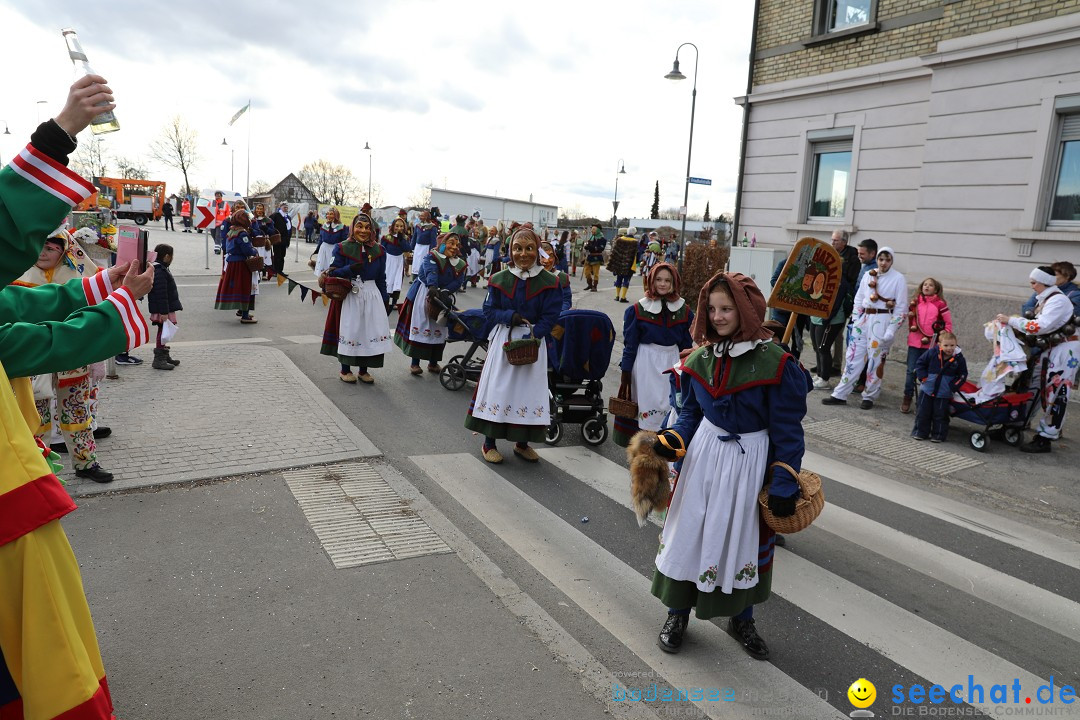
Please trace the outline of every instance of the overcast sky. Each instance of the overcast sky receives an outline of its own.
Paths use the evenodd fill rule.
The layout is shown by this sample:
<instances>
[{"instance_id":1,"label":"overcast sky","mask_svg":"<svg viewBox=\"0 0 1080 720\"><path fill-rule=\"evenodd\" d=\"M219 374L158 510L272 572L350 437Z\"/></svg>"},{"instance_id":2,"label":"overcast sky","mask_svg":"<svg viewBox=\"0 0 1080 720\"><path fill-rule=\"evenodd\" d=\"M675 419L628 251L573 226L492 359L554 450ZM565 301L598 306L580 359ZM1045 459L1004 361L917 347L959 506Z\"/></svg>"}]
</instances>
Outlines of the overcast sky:
<instances>
[{"instance_id":1,"label":"overcast sky","mask_svg":"<svg viewBox=\"0 0 1080 720\"><path fill-rule=\"evenodd\" d=\"M202 187L230 185L230 155L223 136L235 150L235 189L245 191L249 118L227 127L230 117L250 99L251 179L273 183L319 157L349 166L364 186L369 175L365 141L372 146L373 177L386 204L406 204L423 185L536 201L610 218L618 160L624 159L627 173L619 178L620 217L649 215L655 181L660 180L661 208L681 206L687 149L694 54L689 46L679 55L687 81L664 80L680 42L694 42L700 50L692 175L712 179L712 187L690 186L690 213L702 213L708 200L713 217L734 207L741 113L732 98L745 92L752 1L547 0L543 3L479 1L247 2L197 4L197 11L155 3L88 3L69 0L0 0L0 63L6 69L0 115L13 135L0 135L0 152L10 160L37 123L59 111L73 74L59 29L74 26L93 67L108 79L116 95L121 131L105 136L108 154L139 159L173 191L180 189L180 175L151 161L147 147L176 113L199 134L201 158L191 180Z\"/></svg>"}]
</instances>

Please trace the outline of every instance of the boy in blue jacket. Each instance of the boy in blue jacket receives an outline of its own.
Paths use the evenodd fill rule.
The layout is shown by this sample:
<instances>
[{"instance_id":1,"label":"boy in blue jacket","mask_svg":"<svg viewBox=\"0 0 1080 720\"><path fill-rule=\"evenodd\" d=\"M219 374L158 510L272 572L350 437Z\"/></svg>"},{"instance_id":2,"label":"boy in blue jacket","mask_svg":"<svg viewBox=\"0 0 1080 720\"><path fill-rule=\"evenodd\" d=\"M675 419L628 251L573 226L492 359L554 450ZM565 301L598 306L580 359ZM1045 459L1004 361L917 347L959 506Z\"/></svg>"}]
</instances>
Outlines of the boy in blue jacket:
<instances>
[{"instance_id":1,"label":"boy in blue jacket","mask_svg":"<svg viewBox=\"0 0 1080 720\"><path fill-rule=\"evenodd\" d=\"M929 436L931 442L939 443L946 439L950 417L950 403L954 392L958 391L967 378L967 362L957 347L957 338L952 332L944 331L939 334L939 345L925 350L916 365L916 375L920 383L920 394L916 419L912 437L917 440L924 440Z\"/></svg>"}]
</instances>

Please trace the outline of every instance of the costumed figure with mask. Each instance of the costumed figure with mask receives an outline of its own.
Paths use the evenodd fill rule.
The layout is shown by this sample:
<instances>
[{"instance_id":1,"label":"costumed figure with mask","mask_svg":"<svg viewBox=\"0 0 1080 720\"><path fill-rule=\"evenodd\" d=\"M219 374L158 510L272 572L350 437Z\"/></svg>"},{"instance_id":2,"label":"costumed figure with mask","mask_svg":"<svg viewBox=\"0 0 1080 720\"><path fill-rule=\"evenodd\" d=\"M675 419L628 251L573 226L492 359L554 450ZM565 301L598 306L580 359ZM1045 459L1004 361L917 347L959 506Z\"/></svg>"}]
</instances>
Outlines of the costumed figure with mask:
<instances>
[{"instance_id":1,"label":"costumed figure with mask","mask_svg":"<svg viewBox=\"0 0 1080 720\"><path fill-rule=\"evenodd\" d=\"M501 269L502 247L502 240L499 235L498 228L494 226L490 226L487 232L487 238L484 251L484 275L489 278Z\"/></svg>"},{"instance_id":2,"label":"costumed figure with mask","mask_svg":"<svg viewBox=\"0 0 1080 720\"><path fill-rule=\"evenodd\" d=\"M629 302L626 297L637 256L637 240L633 237L637 229L632 227L626 229L615 241L613 245L607 268L615 277L615 301L620 302Z\"/></svg>"},{"instance_id":3,"label":"costumed figure with mask","mask_svg":"<svg viewBox=\"0 0 1080 720\"><path fill-rule=\"evenodd\" d=\"M432 373L438 373L442 370L439 364L448 338L448 327L438 322L440 309L429 296L438 296L444 305L453 306L453 294L463 288L466 281L466 264L460 257L460 247L459 235L445 233L436 240L442 245L442 251L434 250L428 253L420 267L419 275L411 285L401 309L393 341L411 360L410 372L414 375L421 375L420 361L428 360L427 370Z\"/></svg>"},{"instance_id":4,"label":"costumed figure with mask","mask_svg":"<svg viewBox=\"0 0 1080 720\"><path fill-rule=\"evenodd\" d=\"M258 321L249 314L254 305L254 293L257 288L257 279L258 271L252 271L247 264L248 258L258 257L257 249L252 245L250 231L251 223L246 209L238 209L232 216L226 235L225 272L220 279L215 302L215 309L237 311L243 324L253 324Z\"/></svg>"},{"instance_id":5,"label":"costumed figure with mask","mask_svg":"<svg viewBox=\"0 0 1080 720\"><path fill-rule=\"evenodd\" d=\"M681 281L677 268L665 262L654 265L647 279L645 296L625 311L623 322L624 349L620 365L622 373L618 397L637 402L638 414L635 419L615 417L613 440L625 448L638 430L658 431L670 412L670 383L664 373L678 363L680 351L690 348L693 343L690 330L694 315L681 295Z\"/></svg>"},{"instance_id":6,"label":"costumed figure with mask","mask_svg":"<svg viewBox=\"0 0 1080 720\"><path fill-rule=\"evenodd\" d=\"M411 241L406 220L402 217L398 217L392 223L388 234L382 238L381 243L386 255L386 290L389 296L388 313L397 308L404 275L404 255L411 250Z\"/></svg>"},{"instance_id":7,"label":"costumed figure with mask","mask_svg":"<svg viewBox=\"0 0 1080 720\"><path fill-rule=\"evenodd\" d=\"M259 237L265 238L260 246L256 248L260 257L264 259L264 269L258 273L260 281L269 279L272 271L273 255L271 238L275 236L280 237L271 219L265 215L265 204L256 202L251 220L252 225L251 230L252 238ZM253 286L254 294L258 295L258 284L253 280Z\"/></svg>"},{"instance_id":8,"label":"costumed figure with mask","mask_svg":"<svg viewBox=\"0 0 1080 720\"><path fill-rule=\"evenodd\" d=\"M413 254L411 271L414 278L418 276L424 259L431 250L439 235L439 226L437 222L437 207L429 211L422 211L420 215L420 222L414 226L412 237Z\"/></svg>"},{"instance_id":9,"label":"costumed figure with mask","mask_svg":"<svg viewBox=\"0 0 1080 720\"><path fill-rule=\"evenodd\" d=\"M558 278L545 270L538 262L540 239L532 229L522 226L511 235L511 255L513 266L496 273L490 281L483 309L489 328L489 350L464 425L486 437L481 452L489 463L501 463L503 459L496 447L496 440L502 438L515 442L514 453L528 462L539 462L539 456L529 443L544 441L546 427L551 423L547 381L547 352L541 347L536 361L530 364L512 365L503 349L505 343L531 336L545 341L558 320L563 300Z\"/></svg>"},{"instance_id":10,"label":"costumed figure with mask","mask_svg":"<svg viewBox=\"0 0 1080 720\"><path fill-rule=\"evenodd\" d=\"M321 229L315 253L316 257L313 265L311 260L308 264L313 267L317 278L327 271L330 266L333 256L333 250L335 246L349 238L349 228L343 225L340 220L340 213L336 207L329 207L326 212L326 220Z\"/></svg>"},{"instance_id":11,"label":"costumed figure with mask","mask_svg":"<svg viewBox=\"0 0 1080 720\"><path fill-rule=\"evenodd\" d=\"M374 380L367 370L383 366L385 353L392 349L386 309L388 296L386 290L386 252L378 241L376 226L368 215L361 213L353 219L350 239L333 246L333 257L322 284L330 278L338 278L349 282L351 287L342 300L332 299L325 323L321 354L336 357L341 365L339 377L343 382L373 384ZM355 376L351 370L352 365L359 368Z\"/></svg>"},{"instance_id":12,"label":"costumed figure with mask","mask_svg":"<svg viewBox=\"0 0 1080 720\"><path fill-rule=\"evenodd\" d=\"M571 309L573 301L572 292L569 276L564 272L557 269L557 259L556 252L550 241L542 239L540 253L540 263L546 271L555 275L558 279L562 299L560 313Z\"/></svg>"},{"instance_id":13,"label":"costumed figure with mask","mask_svg":"<svg viewBox=\"0 0 1080 720\"><path fill-rule=\"evenodd\" d=\"M487 230L485 226L479 223L474 226L471 235L469 245L469 252L466 259L467 267L467 276L473 287L477 287L481 270L481 248L485 246Z\"/></svg>"},{"instance_id":14,"label":"costumed figure with mask","mask_svg":"<svg viewBox=\"0 0 1080 720\"><path fill-rule=\"evenodd\" d=\"M60 472L55 456L35 442L31 429L40 425L29 377L92 364L147 342L150 333L137 301L152 286L153 269L140 274L133 263L59 285L49 283L33 288L8 286L40 258L43 242L77 203L87 200L96 189L66 167L68 155L76 148L74 137L98 114L113 108L111 92L98 75L77 79L59 116L40 125L27 145L0 173L0 382L0 549L0 716L18 718L78 718L110 720L114 709L77 561L59 520L77 508L55 473Z\"/></svg>"},{"instance_id":15,"label":"costumed figure with mask","mask_svg":"<svg viewBox=\"0 0 1080 720\"><path fill-rule=\"evenodd\" d=\"M255 320L253 315L260 284L272 258L269 241L271 237L266 234L266 226L255 221L255 215L248 209L245 200L239 199L233 204L233 215L242 211L251 223L247 231L252 245L258 256L263 259L263 269L251 271L252 280L251 293L248 304L248 321ZM226 239L226 244L233 222L232 215L223 222L219 228L222 237ZM238 309L235 316L242 318L244 313ZM223 271L227 260L227 253L223 258ZM271 223L270 229L271 234L277 234Z\"/></svg>"},{"instance_id":16,"label":"costumed figure with mask","mask_svg":"<svg viewBox=\"0 0 1080 720\"><path fill-rule=\"evenodd\" d=\"M62 453L70 453L76 475L101 483L111 482L114 476L102 468L98 461L93 426L93 417L98 391L98 383L91 374L104 378L104 364L96 364L53 373L38 375L31 378L34 399L41 422L34 430L35 437ZM21 278L13 282L12 286L37 287L48 284L64 285L74 279L94 278L98 271L96 266L70 234L62 228L53 232L46 240L37 263L25 272ZM54 421L59 427L63 439L57 444L53 444Z\"/></svg>"},{"instance_id":17,"label":"costumed figure with mask","mask_svg":"<svg viewBox=\"0 0 1080 720\"><path fill-rule=\"evenodd\" d=\"M590 228L591 234L584 246L585 257L583 274L586 281L588 291L596 292L598 287L600 266L603 264L604 252L607 242L599 223L594 223Z\"/></svg>"},{"instance_id":18,"label":"costumed figure with mask","mask_svg":"<svg viewBox=\"0 0 1080 720\"><path fill-rule=\"evenodd\" d=\"M843 405L855 386L864 367L866 371L866 381L862 396L861 409L870 409L880 394L886 356L898 331L907 322L908 291L905 277L893 268L894 252L890 247L881 247L877 254L877 268L869 270L863 277L855 296L850 340L848 344L840 383L833 390L831 396L824 398L821 403L828 405Z\"/></svg>"},{"instance_id":19,"label":"costumed figure with mask","mask_svg":"<svg viewBox=\"0 0 1080 720\"><path fill-rule=\"evenodd\" d=\"M775 534L761 519L757 498L764 482L769 481L769 507L778 518L792 516L800 489L795 477L773 461L783 462L799 472L805 447L801 422L806 413L806 397L811 389L810 376L791 355L770 340L772 333L764 327L766 301L753 280L739 273L719 273L701 289L692 335L699 346L682 364L682 406L675 424L660 432L652 451L668 460L682 459L681 471L666 515L651 591L670 609L657 641L662 651L679 652L692 608L700 619L729 616L728 630L753 658L765 660L769 649L756 631L752 607L770 598Z\"/></svg>"},{"instance_id":20,"label":"costumed figure with mask","mask_svg":"<svg viewBox=\"0 0 1080 720\"><path fill-rule=\"evenodd\" d=\"M1080 316L1074 316L1075 307L1069 297L1056 283L1058 279L1050 266L1040 266L1030 271L1029 282L1036 296L1036 304L1028 317L1008 317L1000 314L996 318L997 322L1012 328L1020 334L1023 342L1036 350L1028 364L1044 379L1044 389L1040 399L1044 413L1035 435L1030 442L1021 446L1022 451L1030 453L1051 453L1051 442L1060 438L1071 392L1076 382L1080 358L1080 334L1077 330Z\"/></svg>"}]
</instances>

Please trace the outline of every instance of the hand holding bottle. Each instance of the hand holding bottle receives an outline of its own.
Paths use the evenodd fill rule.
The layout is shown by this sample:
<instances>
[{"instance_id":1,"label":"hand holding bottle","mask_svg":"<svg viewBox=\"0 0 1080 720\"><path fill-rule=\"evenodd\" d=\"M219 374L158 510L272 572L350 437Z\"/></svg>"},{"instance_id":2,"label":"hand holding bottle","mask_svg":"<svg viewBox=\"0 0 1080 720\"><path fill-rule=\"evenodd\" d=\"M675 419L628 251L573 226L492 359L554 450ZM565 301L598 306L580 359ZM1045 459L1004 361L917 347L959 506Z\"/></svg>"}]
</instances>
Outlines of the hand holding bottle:
<instances>
[{"instance_id":1,"label":"hand holding bottle","mask_svg":"<svg viewBox=\"0 0 1080 720\"><path fill-rule=\"evenodd\" d=\"M55 118L56 123L66 132L73 137L86 128L92 119L106 111L110 111L115 108L113 93L102 76L90 74L77 79L72 85L63 109Z\"/></svg>"}]
</instances>

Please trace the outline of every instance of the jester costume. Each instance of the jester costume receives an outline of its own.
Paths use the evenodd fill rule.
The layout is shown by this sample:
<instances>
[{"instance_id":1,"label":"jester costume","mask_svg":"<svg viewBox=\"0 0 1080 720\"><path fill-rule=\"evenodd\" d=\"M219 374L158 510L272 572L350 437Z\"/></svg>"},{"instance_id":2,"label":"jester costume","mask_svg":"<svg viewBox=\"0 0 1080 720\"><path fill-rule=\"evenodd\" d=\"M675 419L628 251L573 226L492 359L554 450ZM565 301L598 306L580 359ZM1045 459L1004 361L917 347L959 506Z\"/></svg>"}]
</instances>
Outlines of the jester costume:
<instances>
[{"instance_id":1,"label":"jester costume","mask_svg":"<svg viewBox=\"0 0 1080 720\"><path fill-rule=\"evenodd\" d=\"M133 349L149 339L149 330L132 294L126 288L112 289L106 272L59 286L5 287L36 261L44 239L77 203L89 197L95 189L63 165L75 145L53 120L37 129L30 143L0 175L0 376L0 565L0 717L112 719L112 703L77 563L58 519L76 509L29 431L39 423L27 376L66 370Z\"/></svg>"}]
</instances>

